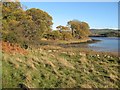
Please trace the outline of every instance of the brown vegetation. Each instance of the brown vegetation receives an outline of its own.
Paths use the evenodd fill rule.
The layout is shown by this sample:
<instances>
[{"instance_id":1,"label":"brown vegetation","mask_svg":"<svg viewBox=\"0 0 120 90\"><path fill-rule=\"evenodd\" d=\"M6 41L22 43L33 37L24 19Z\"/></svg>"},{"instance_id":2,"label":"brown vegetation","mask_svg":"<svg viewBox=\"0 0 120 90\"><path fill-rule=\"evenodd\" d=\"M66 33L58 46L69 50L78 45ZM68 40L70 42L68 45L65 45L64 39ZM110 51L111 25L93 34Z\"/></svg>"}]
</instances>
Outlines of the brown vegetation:
<instances>
[{"instance_id":1,"label":"brown vegetation","mask_svg":"<svg viewBox=\"0 0 120 90\"><path fill-rule=\"evenodd\" d=\"M1 42L0 40L0 44L2 45L2 50L3 52L12 53L13 54L14 53L27 54L28 53L25 49L21 48L18 44L15 44L7 42Z\"/></svg>"}]
</instances>

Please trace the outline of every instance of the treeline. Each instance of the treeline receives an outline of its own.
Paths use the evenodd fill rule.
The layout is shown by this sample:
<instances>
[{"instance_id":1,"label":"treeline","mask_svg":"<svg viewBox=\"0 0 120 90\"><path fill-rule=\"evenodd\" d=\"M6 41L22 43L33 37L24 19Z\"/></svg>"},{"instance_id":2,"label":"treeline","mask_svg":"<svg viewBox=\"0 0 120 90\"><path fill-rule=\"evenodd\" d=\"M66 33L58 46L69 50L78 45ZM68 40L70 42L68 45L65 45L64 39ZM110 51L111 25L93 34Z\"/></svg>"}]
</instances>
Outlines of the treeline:
<instances>
[{"instance_id":1,"label":"treeline","mask_svg":"<svg viewBox=\"0 0 120 90\"><path fill-rule=\"evenodd\" d=\"M73 21L68 21L67 26L62 26L60 25L56 27L58 29L51 32L46 35L45 34L45 38L49 39L53 39L56 40L54 39L68 40L75 38L75 39L79 39L88 37L91 33L90 34L89 26L86 22L82 22L77 20L71 20Z\"/></svg>"},{"instance_id":2,"label":"treeline","mask_svg":"<svg viewBox=\"0 0 120 90\"><path fill-rule=\"evenodd\" d=\"M92 34L90 35L92 36L96 36L109 37L120 37L120 30L108 29L91 29Z\"/></svg>"},{"instance_id":3,"label":"treeline","mask_svg":"<svg viewBox=\"0 0 120 90\"><path fill-rule=\"evenodd\" d=\"M3 41L6 41L12 43L17 43L24 47L25 46L34 43L39 43L42 38L50 39L57 40L55 39L67 40L75 38L79 39L81 38L88 37L88 36L90 33L89 29L89 25L85 22L81 22L77 20L68 21L67 26L61 26L55 27L58 29L56 30L52 30L52 26L53 24L52 20L52 16L51 16L46 12L39 9L33 8L25 10L24 11L20 2L4 2L3 0L2 5L2 31L1 29L2 37Z\"/></svg>"},{"instance_id":4,"label":"treeline","mask_svg":"<svg viewBox=\"0 0 120 90\"><path fill-rule=\"evenodd\" d=\"M108 32L103 34L99 34L104 36L107 37L120 37L120 32L116 32L112 31L114 32Z\"/></svg>"}]
</instances>

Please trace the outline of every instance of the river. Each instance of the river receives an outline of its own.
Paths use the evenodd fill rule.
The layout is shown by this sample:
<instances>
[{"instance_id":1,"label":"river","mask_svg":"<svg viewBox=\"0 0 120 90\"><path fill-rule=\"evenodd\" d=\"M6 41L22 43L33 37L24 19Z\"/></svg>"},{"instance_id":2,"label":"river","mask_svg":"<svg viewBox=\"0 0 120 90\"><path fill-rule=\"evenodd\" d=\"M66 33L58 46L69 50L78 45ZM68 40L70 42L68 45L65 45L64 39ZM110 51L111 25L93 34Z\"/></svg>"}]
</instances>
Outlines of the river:
<instances>
[{"instance_id":1,"label":"river","mask_svg":"<svg viewBox=\"0 0 120 90\"><path fill-rule=\"evenodd\" d=\"M101 51L110 52L118 52L119 47L118 46L120 38L112 37L90 37L93 39L98 40L102 40L99 42L88 44L88 47L93 50Z\"/></svg>"}]
</instances>

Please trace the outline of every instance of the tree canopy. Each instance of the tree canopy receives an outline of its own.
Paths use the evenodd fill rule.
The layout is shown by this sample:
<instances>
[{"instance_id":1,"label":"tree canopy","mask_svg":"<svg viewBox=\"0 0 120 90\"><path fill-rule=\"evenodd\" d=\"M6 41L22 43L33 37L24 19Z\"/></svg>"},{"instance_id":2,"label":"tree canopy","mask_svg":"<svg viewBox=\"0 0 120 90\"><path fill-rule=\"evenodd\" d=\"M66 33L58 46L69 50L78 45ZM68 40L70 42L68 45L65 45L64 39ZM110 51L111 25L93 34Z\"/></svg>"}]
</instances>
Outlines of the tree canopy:
<instances>
[{"instance_id":1,"label":"tree canopy","mask_svg":"<svg viewBox=\"0 0 120 90\"><path fill-rule=\"evenodd\" d=\"M89 26L88 23L79 21L77 20L73 20L68 22L68 26L71 28L72 32L72 36L78 38L88 37L90 34Z\"/></svg>"},{"instance_id":2,"label":"tree canopy","mask_svg":"<svg viewBox=\"0 0 120 90\"><path fill-rule=\"evenodd\" d=\"M46 12L39 9L33 8L29 9L25 11L25 9L24 11L20 2L3 2L2 5L2 31L1 31L3 38L3 40L16 43L20 42L24 43L22 42L30 43L34 41L40 40L44 34L52 30L51 27L53 23L52 22L52 17Z\"/></svg>"}]
</instances>

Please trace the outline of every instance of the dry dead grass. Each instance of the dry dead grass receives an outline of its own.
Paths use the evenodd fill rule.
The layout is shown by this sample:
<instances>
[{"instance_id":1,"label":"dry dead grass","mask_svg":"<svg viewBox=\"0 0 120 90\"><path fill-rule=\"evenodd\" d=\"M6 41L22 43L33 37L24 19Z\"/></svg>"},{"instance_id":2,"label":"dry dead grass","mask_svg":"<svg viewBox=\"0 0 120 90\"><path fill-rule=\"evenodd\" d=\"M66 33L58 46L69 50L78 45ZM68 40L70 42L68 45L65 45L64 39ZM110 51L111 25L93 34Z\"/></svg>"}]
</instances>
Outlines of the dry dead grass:
<instances>
[{"instance_id":1,"label":"dry dead grass","mask_svg":"<svg viewBox=\"0 0 120 90\"><path fill-rule=\"evenodd\" d=\"M25 49L21 48L18 44L15 44L7 42L0 41L1 46L2 44L2 49L3 51L8 53L11 54L19 53L22 54L28 54L28 53Z\"/></svg>"},{"instance_id":2,"label":"dry dead grass","mask_svg":"<svg viewBox=\"0 0 120 90\"><path fill-rule=\"evenodd\" d=\"M59 61L62 65L72 69L75 69L75 67L70 63L66 60L62 58L58 58L57 61Z\"/></svg>"}]
</instances>

